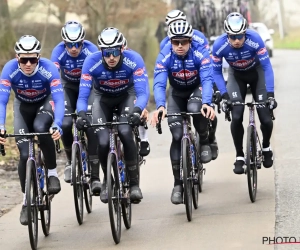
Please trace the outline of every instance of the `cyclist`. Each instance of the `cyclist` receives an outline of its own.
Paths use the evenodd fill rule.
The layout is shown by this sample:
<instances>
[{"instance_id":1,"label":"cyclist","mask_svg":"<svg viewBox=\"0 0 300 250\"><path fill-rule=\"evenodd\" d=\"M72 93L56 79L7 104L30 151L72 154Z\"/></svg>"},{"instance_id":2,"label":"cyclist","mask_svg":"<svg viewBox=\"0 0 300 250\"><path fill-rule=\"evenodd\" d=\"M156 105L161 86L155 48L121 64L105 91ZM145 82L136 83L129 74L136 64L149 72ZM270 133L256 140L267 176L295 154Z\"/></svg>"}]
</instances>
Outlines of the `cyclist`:
<instances>
[{"instance_id":1,"label":"cyclist","mask_svg":"<svg viewBox=\"0 0 300 250\"><path fill-rule=\"evenodd\" d=\"M234 12L227 16L224 22L225 33L216 40L213 47L213 65L215 81L225 101L222 105L223 112L232 108L232 114L231 131L236 151L236 160L234 164L234 174L243 174L245 162L243 148L243 138L244 132L243 123L243 118L244 106L230 106L231 101L244 103L247 91L247 83L250 84L253 97L255 101L262 102L269 100L270 104L269 108L273 109L277 107L277 103L274 97L274 76L272 66L264 43L259 34L254 31L247 28L247 21L240 13ZM261 128L263 136L263 145L264 167L268 168L273 165L273 154L270 145L270 140L273 127L273 123L269 113L268 107L262 106L257 106L257 111L261 124ZM222 58L225 58L229 65L227 88L222 73Z\"/></svg>"},{"instance_id":2,"label":"cyclist","mask_svg":"<svg viewBox=\"0 0 300 250\"><path fill-rule=\"evenodd\" d=\"M147 156L150 152L150 145L148 139L148 133L146 128L142 125L140 126L139 127L139 133L141 141L140 146L140 153L139 151L140 156ZM144 109L141 115L141 118L145 118L146 122L148 121L149 113L146 109ZM124 42L123 47L124 45L124 50L128 50L133 51L133 50L128 48L128 45L127 40L124 36Z\"/></svg>"},{"instance_id":3,"label":"cyclist","mask_svg":"<svg viewBox=\"0 0 300 250\"><path fill-rule=\"evenodd\" d=\"M124 37L116 28L110 27L103 30L98 37L98 45L101 51L95 53L87 57L83 65L80 85L79 96L77 103L77 110L81 119L78 120L78 128L81 129L85 124L89 125L86 115L87 101L91 88L94 87L95 93L95 97L93 105L93 121L100 124L112 120L113 111L116 106L121 121L128 120L133 126L139 126L142 112L148 103L149 95L148 76L147 76L144 62L141 56L135 52L123 49ZM137 154L137 149L135 146L130 125L123 125L118 127L120 138L124 146L124 150L126 166L129 173L130 183L130 197L132 201L140 201L143 197L138 181ZM97 130L99 143L98 148L100 162L104 173L104 179L101 190L100 197L102 202L107 203L106 171L107 161L107 157L109 150L109 132L107 128L103 128ZM92 83L93 78L95 83Z\"/></svg>"},{"instance_id":4,"label":"cyclist","mask_svg":"<svg viewBox=\"0 0 300 250\"><path fill-rule=\"evenodd\" d=\"M209 54L207 49L197 43L192 41L193 31L192 26L186 21L180 20L172 23L169 27L168 35L171 40L172 45L165 46L158 56L156 61L153 90L157 109L154 113L150 122L154 127L158 121L158 113L161 109L165 113L166 102L165 98L167 81L169 77L170 87L168 101L168 113L177 113L182 111L197 112L201 111L202 115L193 115L193 123L200 137L200 148L201 162L208 163L212 157L208 137L208 122L207 118L214 119L215 115L213 108L210 106L212 99L213 77L212 67ZM182 118L179 116L169 117L168 122L172 135L172 141L170 151L170 155L174 178L174 186L171 197L172 204L178 204L182 203L182 183L180 177L181 139L183 135L182 126ZM207 109L207 114L204 113L204 109Z\"/></svg>"},{"instance_id":5,"label":"cyclist","mask_svg":"<svg viewBox=\"0 0 300 250\"><path fill-rule=\"evenodd\" d=\"M52 51L51 59L60 71L61 75L61 80L64 88L65 104L65 113L68 114L75 112L79 91L79 85L83 63L86 57L98 50L97 46L88 40L84 40L86 32L83 26L78 21L69 21L61 28L61 34L63 41L58 44ZM91 168L91 181L92 193L95 195L100 195L101 185L99 177L99 160L97 154L97 140L93 128L86 129L86 133L88 140L88 151ZM67 159L67 160L64 172L64 178L65 182L70 183L71 181L71 158L73 138L72 131L72 117L65 117L62 124L63 134L62 139ZM91 106L93 99L93 91L89 98L89 103Z\"/></svg>"},{"instance_id":6,"label":"cyclist","mask_svg":"<svg viewBox=\"0 0 300 250\"><path fill-rule=\"evenodd\" d=\"M13 59L6 63L3 69L0 80L0 125L1 133L5 134L6 107L9 99L11 87L15 93L14 104L14 132L19 134L33 132L40 133L49 131L50 128L56 127L58 129L52 135L53 140L58 140L62 132L61 128L64 115L64 101L63 90L57 69L51 61L45 58L40 58L41 44L34 36L28 35L24 35L15 44L16 59ZM48 169L48 178L49 176L48 188L49 194L57 194L61 189L56 167L56 156L54 143L50 136L44 135L39 137L41 149L45 158L45 164ZM26 163L28 158L28 140L21 136L15 138L20 154L20 158L18 166L18 171L24 202L25 200ZM23 205L20 216L20 222L23 226L28 224L27 217L27 208ZM0 137L0 143L4 144L6 139Z\"/></svg>"},{"instance_id":7,"label":"cyclist","mask_svg":"<svg viewBox=\"0 0 300 250\"><path fill-rule=\"evenodd\" d=\"M218 156L218 146L215 134L216 133L217 125L217 117L215 117L215 118L212 122L212 129L210 130L209 137L209 141L212 153L212 160L215 160ZM182 11L178 10L172 10L167 14L166 19L166 23L169 27L171 23L175 21L182 20L186 21L186 16ZM194 41L205 47L209 52L210 53L211 52L209 44L206 38L203 33L197 30L193 29L193 32L192 41ZM221 96L215 84L214 83L215 103L219 103L221 100ZM161 42L160 46L160 50L162 50L166 45L170 45L171 44L170 39L168 36Z\"/></svg>"}]
</instances>

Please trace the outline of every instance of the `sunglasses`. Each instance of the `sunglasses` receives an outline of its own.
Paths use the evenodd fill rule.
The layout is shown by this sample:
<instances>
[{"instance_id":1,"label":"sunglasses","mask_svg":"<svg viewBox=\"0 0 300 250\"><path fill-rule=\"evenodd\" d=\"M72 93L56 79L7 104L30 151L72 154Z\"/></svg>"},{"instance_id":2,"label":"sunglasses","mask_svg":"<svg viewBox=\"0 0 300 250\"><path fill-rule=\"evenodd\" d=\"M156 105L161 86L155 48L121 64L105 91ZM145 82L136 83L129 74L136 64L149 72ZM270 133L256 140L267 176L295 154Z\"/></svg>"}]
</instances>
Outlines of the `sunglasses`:
<instances>
[{"instance_id":1,"label":"sunglasses","mask_svg":"<svg viewBox=\"0 0 300 250\"><path fill-rule=\"evenodd\" d=\"M67 48L72 49L74 46L77 50L82 44L82 42L72 42L74 43L70 42L65 42L66 47L69 47Z\"/></svg>"},{"instance_id":2,"label":"sunglasses","mask_svg":"<svg viewBox=\"0 0 300 250\"><path fill-rule=\"evenodd\" d=\"M30 64L34 64L38 63L39 58L37 57L19 57L19 62L22 64L27 64L29 60Z\"/></svg>"},{"instance_id":3,"label":"sunglasses","mask_svg":"<svg viewBox=\"0 0 300 250\"><path fill-rule=\"evenodd\" d=\"M102 52L103 56L106 57L110 57L112 55L114 57L116 57L120 55L121 53L121 49L119 48L114 48L112 49L103 49Z\"/></svg>"},{"instance_id":4,"label":"sunglasses","mask_svg":"<svg viewBox=\"0 0 300 250\"><path fill-rule=\"evenodd\" d=\"M235 35L228 35L228 37L232 40L236 40L236 39L240 40L244 38L245 36L245 34L239 34Z\"/></svg>"},{"instance_id":5,"label":"sunglasses","mask_svg":"<svg viewBox=\"0 0 300 250\"><path fill-rule=\"evenodd\" d=\"M180 43L183 47L184 46L190 43L190 40L188 39L184 39L176 40L172 39L171 42L172 46L173 45L179 46Z\"/></svg>"}]
</instances>

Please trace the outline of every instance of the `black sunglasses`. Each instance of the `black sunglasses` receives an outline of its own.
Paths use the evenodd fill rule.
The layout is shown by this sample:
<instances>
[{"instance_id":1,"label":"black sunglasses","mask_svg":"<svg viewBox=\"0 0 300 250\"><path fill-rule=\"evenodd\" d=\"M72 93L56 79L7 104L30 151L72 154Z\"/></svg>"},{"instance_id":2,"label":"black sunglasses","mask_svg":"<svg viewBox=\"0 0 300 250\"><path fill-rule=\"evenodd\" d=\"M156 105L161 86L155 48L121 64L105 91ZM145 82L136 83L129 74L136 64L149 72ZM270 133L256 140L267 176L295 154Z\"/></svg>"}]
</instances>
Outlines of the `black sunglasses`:
<instances>
[{"instance_id":1,"label":"black sunglasses","mask_svg":"<svg viewBox=\"0 0 300 250\"><path fill-rule=\"evenodd\" d=\"M177 39L179 40L172 39L171 41L172 45L180 46L178 45L181 44L183 46L188 45L186 44L190 43L190 39Z\"/></svg>"},{"instance_id":2,"label":"black sunglasses","mask_svg":"<svg viewBox=\"0 0 300 250\"><path fill-rule=\"evenodd\" d=\"M39 58L37 57L19 57L19 62L22 64L27 64L29 60L30 64L34 64L38 63Z\"/></svg>"}]
</instances>

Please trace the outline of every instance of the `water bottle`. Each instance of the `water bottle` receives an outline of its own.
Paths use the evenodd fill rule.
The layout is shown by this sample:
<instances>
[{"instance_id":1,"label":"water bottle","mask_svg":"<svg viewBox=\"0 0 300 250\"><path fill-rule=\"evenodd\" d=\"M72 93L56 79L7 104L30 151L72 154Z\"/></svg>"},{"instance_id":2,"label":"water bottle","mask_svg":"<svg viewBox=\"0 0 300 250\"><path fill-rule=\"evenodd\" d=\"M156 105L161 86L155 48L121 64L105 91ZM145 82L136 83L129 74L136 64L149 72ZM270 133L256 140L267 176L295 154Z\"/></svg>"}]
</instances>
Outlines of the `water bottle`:
<instances>
[{"instance_id":1,"label":"water bottle","mask_svg":"<svg viewBox=\"0 0 300 250\"><path fill-rule=\"evenodd\" d=\"M82 151L82 163L84 171L86 171L86 156L85 151Z\"/></svg>"},{"instance_id":2,"label":"water bottle","mask_svg":"<svg viewBox=\"0 0 300 250\"><path fill-rule=\"evenodd\" d=\"M118 163L120 170L121 181L124 182L125 181L125 177L124 164L120 159Z\"/></svg>"},{"instance_id":3,"label":"water bottle","mask_svg":"<svg viewBox=\"0 0 300 250\"><path fill-rule=\"evenodd\" d=\"M44 187L44 172L43 168L39 167L38 166L37 171L39 176L40 184L40 188L43 189Z\"/></svg>"},{"instance_id":4,"label":"water bottle","mask_svg":"<svg viewBox=\"0 0 300 250\"><path fill-rule=\"evenodd\" d=\"M195 155L194 146L195 145L191 144L190 149L192 153L192 164L194 167L195 163Z\"/></svg>"}]
</instances>

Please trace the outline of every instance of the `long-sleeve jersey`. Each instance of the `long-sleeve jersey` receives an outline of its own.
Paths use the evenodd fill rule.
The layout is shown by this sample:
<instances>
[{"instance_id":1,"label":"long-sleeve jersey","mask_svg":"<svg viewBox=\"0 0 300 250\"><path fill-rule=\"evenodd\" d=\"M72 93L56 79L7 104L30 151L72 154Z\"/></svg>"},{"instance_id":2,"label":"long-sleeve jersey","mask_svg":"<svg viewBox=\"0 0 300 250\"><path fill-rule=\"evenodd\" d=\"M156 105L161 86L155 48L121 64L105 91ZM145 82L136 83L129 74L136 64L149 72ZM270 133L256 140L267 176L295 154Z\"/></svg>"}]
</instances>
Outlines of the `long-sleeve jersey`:
<instances>
[{"instance_id":1,"label":"long-sleeve jersey","mask_svg":"<svg viewBox=\"0 0 300 250\"><path fill-rule=\"evenodd\" d=\"M197 42L202 46L203 46L209 50L209 45L207 40L203 33L197 30L193 29L193 33L192 40ZM170 45L171 43L169 37L167 36L161 41L160 46L160 50L162 50L166 45Z\"/></svg>"},{"instance_id":2,"label":"long-sleeve jersey","mask_svg":"<svg viewBox=\"0 0 300 250\"><path fill-rule=\"evenodd\" d=\"M91 89L94 84L94 89L99 92L113 97L118 96L126 92L130 87L134 87L137 99L134 107L138 107L142 110L146 107L149 97L149 86L148 77L143 59L137 52L129 50L124 50L121 56L122 63L119 68L110 70L105 67L103 63L102 52L99 51L87 57L83 64L81 80L80 81L79 95L77 103L77 111L87 111L88 99Z\"/></svg>"},{"instance_id":3,"label":"long-sleeve jersey","mask_svg":"<svg viewBox=\"0 0 300 250\"><path fill-rule=\"evenodd\" d=\"M77 57L74 57L70 56L66 48L65 47L64 42L60 42L53 50L51 56L51 60L61 72L61 78L68 82L74 83L76 86L80 86L79 85L81 74L83 63L87 56L97 51L98 51L98 49L96 45L95 45L91 42L87 40L84 40L81 52L80 53Z\"/></svg>"},{"instance_id":4,"label":"long-sleeve jersey","mask_svg":"<svg viewBox=\"0 0 300 250\"><path fill-rule=\"evenodd\" d=\"M245 42L241 48L235 48L231 46L228 40L226 33L220 36L215 42L213 48L213 54L212 59L213 61L214 79L222 95L227 92L224 78L222 74L222 58L225 58L231 68L238 71L249 71L254 69L259 65L261 65L264 71L265 75L265 79L267 92L274 92L274 75L273 70L267 50L263 41L258 33L252 30L247 29L245 36Z\"/></svg>"},{"instance_id":5,"label":"long-sleeve jersey","mask_svg":"<svg viewBox=\"0 0 300 250\"><path fill-rule=\"evenodd\" d=\"M61 127L64 116L65 107L64 106L64 96L59 73L53 62L45 58L40 58L39 62L34 72L29 76L23 73L19 67L17 59L13 59L6 63L3 69L0 80L0 125L4 126L6 118L6 107L9 99L11 88L15 93L15 98L22 102L31 103L36 103L41 101L51 94L55 105L54 118L54 123Z\"/></svg>"},{"instance_id":6,"label":"long-sleeve jersey","mask_svg":"<svg viewBox=\"0 0 300 250\"><path fill-rule=\"evenodd\" d=\"M168 77L171 86L175 89L181 90L183 91L192 89L202 86L202 102L206 104L210 104L212 99L213 79L213 72L212 65L209 53L207 49L196 42L192 42L191 47L184 57L178 56L172 51L171 45L165 46L158 56L156 62L154 73L154 81L153 88L156 107L165 106L166 100L166 89Z\"/></svg>"}]
</instances>

